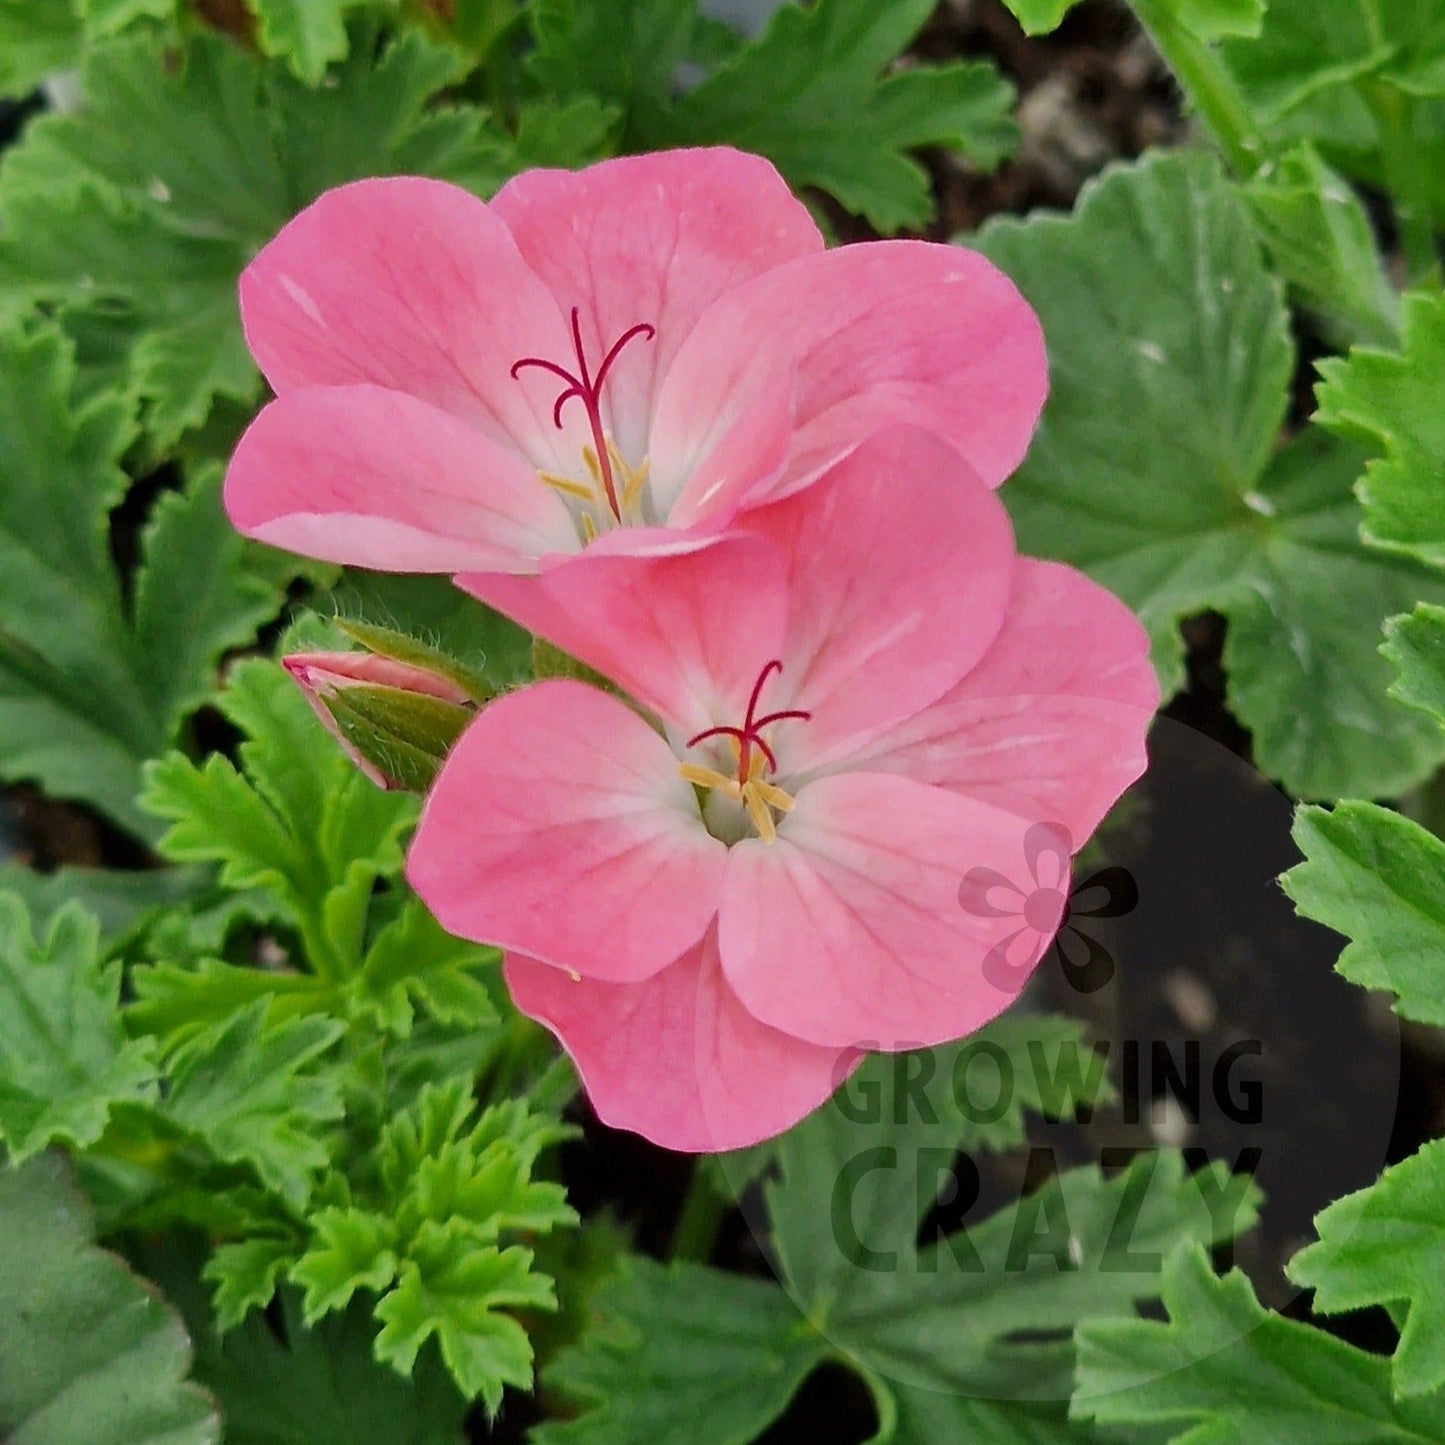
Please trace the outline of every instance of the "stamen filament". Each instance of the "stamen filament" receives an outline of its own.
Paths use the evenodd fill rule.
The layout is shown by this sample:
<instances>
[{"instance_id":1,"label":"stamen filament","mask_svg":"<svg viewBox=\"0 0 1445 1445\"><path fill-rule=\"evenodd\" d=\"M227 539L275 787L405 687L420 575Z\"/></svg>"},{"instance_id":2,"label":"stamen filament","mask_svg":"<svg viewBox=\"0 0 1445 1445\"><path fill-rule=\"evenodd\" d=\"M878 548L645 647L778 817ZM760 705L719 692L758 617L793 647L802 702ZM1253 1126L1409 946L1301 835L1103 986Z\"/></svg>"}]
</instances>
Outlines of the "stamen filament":
<instances>
[{"instance_id":1,"label":"stamen filament","mask_svg":"<svg viewBox=\"0 0 1445 1445\"><path fill-rule=\"evenodd\" d=\"M586 502L593 503L598 499L594 490L568 478L545 472L538 472L539 479L545 484L557 490Z\"/></svg>"}]
</instances>

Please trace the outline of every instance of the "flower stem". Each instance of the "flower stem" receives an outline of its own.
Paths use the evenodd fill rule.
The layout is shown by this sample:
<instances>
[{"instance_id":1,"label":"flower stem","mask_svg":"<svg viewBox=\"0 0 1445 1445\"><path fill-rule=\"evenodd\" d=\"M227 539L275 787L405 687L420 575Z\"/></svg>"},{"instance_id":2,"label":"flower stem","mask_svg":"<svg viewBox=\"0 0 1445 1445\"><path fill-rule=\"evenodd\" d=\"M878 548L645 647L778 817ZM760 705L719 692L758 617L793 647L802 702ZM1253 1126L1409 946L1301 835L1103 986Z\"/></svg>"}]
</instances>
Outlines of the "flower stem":
<instances>
[{"instance_id":1,"label":"flower stem","mask_svg":"<svg viewBox=\"0 0 1445 1445\"><path fill-rule=\"evenodd\" d=\"M729 1202L715 1189L707 1162L700 1159L695 1165L690 1185L670 1241L669 1259L705 1264L711 1257L720 1228L729 1211Z\"/></svg>"},{"instance_id":2,"label":"flower stem","mask_svg":"<svg viewBox=\"0 0 1445 1445\"><path fill-rule=\"evenodd\" d=\"M1225 150L1235 171L1245 180L1253 176L1268 157L1268 145L1235 82L1212 49L1178 19L1167 0L1132 0L1133 10L1189 98L1192 105Z\"/></svg>"}]
</instances>

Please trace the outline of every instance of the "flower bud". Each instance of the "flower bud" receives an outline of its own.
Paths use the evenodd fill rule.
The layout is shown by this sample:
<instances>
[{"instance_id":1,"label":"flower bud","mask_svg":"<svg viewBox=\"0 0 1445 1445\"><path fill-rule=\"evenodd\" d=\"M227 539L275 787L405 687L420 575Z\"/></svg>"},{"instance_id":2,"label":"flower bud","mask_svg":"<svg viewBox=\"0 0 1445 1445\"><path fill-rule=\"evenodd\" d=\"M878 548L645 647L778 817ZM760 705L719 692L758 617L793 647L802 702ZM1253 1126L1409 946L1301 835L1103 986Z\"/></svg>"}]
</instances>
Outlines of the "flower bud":
<instances>
[{"instance_id":1,"label":"flower bud","mask_svg":"<svg viewBox=\"0 0 1445 1445\"><path fill-rule=\"evenodd\" d=\"M367 777L384 789L426 792L455 740L475 712L475 699L455 681L426 667L364 652L293 654L282 659L283 665L304 693L313 710Z\"/></svg>"}]
</instances>

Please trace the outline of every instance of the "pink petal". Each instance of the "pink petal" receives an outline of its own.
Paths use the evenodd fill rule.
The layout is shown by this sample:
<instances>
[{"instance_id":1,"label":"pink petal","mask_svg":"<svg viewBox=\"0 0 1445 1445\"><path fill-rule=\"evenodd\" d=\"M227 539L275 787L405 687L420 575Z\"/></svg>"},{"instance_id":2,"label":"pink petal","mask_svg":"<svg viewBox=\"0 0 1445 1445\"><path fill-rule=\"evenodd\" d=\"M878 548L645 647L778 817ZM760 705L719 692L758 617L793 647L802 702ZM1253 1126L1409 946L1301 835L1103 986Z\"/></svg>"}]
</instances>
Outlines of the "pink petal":
<instances>
[{"instance_id":1,"label":"pink petal","mask_svg":"<svg viewBox=\"0 0 1445 1445\"><path fill-rule=\"evenodd\" d=\"M772 543L758 536L733 536L689 553L648 557L609 556L591 549L533 578L474 575L456 579L481 600L600 672L664 718L684 738L723 718L740 717L760 667L782 644L788 607L783 560Z\"/></svg>"},{"instance_id":2,"label":"pink petal","mask_svg":"<svg viewBox=\"0 0 1445 1445\"><path fill-rule=\"evenodd\" d=\"M579 306L588 354L600 356L631 326L647 322L658 330L652 342L632 342L610 375L603 399L609 429L625 455L636 462L648 448L647 426L659 388L679 348L706 307L730 289L782 263L821 251L823 242L809 214L766 160L725 148L670 151L603 162L577 173L533 169L511 180L491 202L491 211L509 226L523 257L565 308Z\"/></svg>"},{"instance_id":3,"label":"pink petal","mask_svg":"<svg viewBox=\"0 0 1445 1445\"><path fill-rule=\"evenodd\" d=\"M936 1044L971 1033L1010 1004L1045 948L1046 937L1034 933L1010 954L1008 969L984 968L991 952L1018 934L1020 918L970 911L960 904L960 886L972 869L993 868L1028 892L1034 885L1025 852L1027 821L984 804L899 777L851 772L819 779L800 791L772 846L751 838L732 847L719 912L720 949L724 971L748 1011L774 1027L821 1045L893 1050Z\"/></svg>"},{"instance_id":4,"label":"pink petal","mask_svg":"<svg viewBox=\"0 0 1445 1445\"><path fill-rule=\"evenodd\" d=\"M796 774L849 753L942 696L984 655L1002 624L1015 561L1011 528L1002 505L951 447L923 431L900 427L875 434L815 485L774 506L749 513L745 526L778 542L788 563L789 631L780 654L785 669L764 697L769 710L797 707L812 712L811 721L780 723L776 738L781 772ZM733 645L748 649L760 667L770 656L744 634Z\"/></svg>"},{"instance_id":5,"label":"pink petal","mask_svg":"<svg viewBox=\"0 0 1445 1445\"><path fill-rule=\"evenodd\" d=\"M978 666L942 699L847 761L850 768L897 773L993 804L1032 821L1060 824L1080 848L1116 799L1147 767L1145 739L1159 701L1158 679L1150 660L1148 636L1135 616L1112 594L1071 567L1020 558L1003 628Z\"/></svg>"},{"instance_id":6,"label":"pink petal","mask_svg":"<svg viewBox=\"0 0 1445 1445\"><path fill-rule=\"evenodd\" d=\"M808 1044L761 1024L746 1011L727 984L718 963L716 929L661 973L640 983L616 985L574 980L564 971L512 954L506 958L505 975L514 1000L522 1011L548 1025L575 1061L597 1116L612 1127L635 1131L663 1147L688 1152L718 1152L747 1146L779 1134L823 1103L848 1075L857 1059L853 1053Z\"/></svg>"},{"instance_id":7,"label":"pink petal","mask_svg":"<svg viewBox=\"0 0 1445 1445\"><path fill-rule=\"evenodd\" d=\"M713 920L727 849L703 829L694 792L679 776L676 759L664 740L623 703L581 683L555 679L503 697L486 708L453 748L428 799L408 859L407 877L447 931L518 952L608 983L634 982L656 973L698 941Z\"/></svg>"},{"instance_id":8,"label":"pink petal","mask_svg":"<svg viewBox=\"0 0 1445 1445\"><path fill-rule=\"evenodd\" d=\"M530 355L568 364L573 351L566 317L546 287L524 262L505 223L475 196L445 183L408 176L359 181L328 192L292 220L257 256L240 279L241 304L247 339L258 363L278 395L306 386L374 383L430 403L481 429L494 440L522 451L536 467L559 472L575 468L587 432L577 406L568 409L566 434L556 431L551 412L557 386L522 383L510 377L512 363Z\"/></svg>"},{"instance_id":9,"label":"pink petal","mask_svg":"<svg viewBox=\"0 0 1445 1445\"><path fill-rule=\"evenodd\" d=\"M783 265L723 296L702 318L678 358L676 390L670 381L656 403L660 421L690 406L684 379L732 354L744 336L770 351L781 342L789 348L797 363L796 415L798 430L782 481L754 496L781 495L809 481L880 425L907 422L949 439L988 486L997 487L1013 472L1027 450L1047 392L1047 366L1041 329L1036 316L1009 280L979 254L957 247L914 240L847 245ZM678 506L701 513L697 492L685 491Z\"/></svg>"},{"instance_id":10,"label":"pink petal","mask_svg":"<svg viewBox=\"0 0 1445 1445\"><path fill-rule=\"evenodd\" d=\"M370 385L307 388L287 393L266 407L245 433L231 461L225 483L225 505L234 525L243 533L284 549L340 563L390 571L453 572L467 567L517 572L535 567L537 557L559 550L575 550L580 541L563 502L525 463L458 419L410 396Z\"/></svg>"}]
</instances>

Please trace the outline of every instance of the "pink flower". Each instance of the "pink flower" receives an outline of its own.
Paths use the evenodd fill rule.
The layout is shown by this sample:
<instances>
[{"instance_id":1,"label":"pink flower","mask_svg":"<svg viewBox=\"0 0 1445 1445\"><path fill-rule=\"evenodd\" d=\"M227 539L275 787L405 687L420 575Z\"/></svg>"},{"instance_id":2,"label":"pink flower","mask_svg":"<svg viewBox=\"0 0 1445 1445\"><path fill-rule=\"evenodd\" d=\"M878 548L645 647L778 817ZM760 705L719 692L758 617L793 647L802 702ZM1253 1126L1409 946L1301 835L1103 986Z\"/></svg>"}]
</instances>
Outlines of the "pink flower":
<instances>
[{"instance_id":1,"label":"pink flower","mask_svg":"<svg viewBox=\"0 0 1445 1445\"><path fill-rule=\"evenodd\" d=\"M333 561L395 571L535 573L544 558L577 553L597 536L604 552L676 547L679 530L710 535L738 512L805 486L884 421L915 424L949 437L989 485L1000 484L1024 455L1047 388L1039 323L1009 281L978 255L952 246L896 241L826 250L814 223L765 160L719 148L607 161L577 174L538 170L513 179L489 204L446 184L411 177L365 181L327 193L285 227L243 274L240 296L248 343L277 396L242 438L226 477L226 505L237 528L268 543Z\"/></svg>"},{"instance_id":2,"label":"pink flower","mask_svg":"<svg viewBox=\"0 0 1445 1445\"><path fill-rule=\"evenodd\" d=\"M602 1118L678 1150L723 1150L779 1133L825 1099L863 1049L933 1045L974 1031L1016 997L1028 970L990 981L982 963L1018 924L960 908L959 881L974 866L1024 876L1030 826L1057 819L1081 843L1144 764L1144 736L1159 695L1141 625L1115 598L1070 568L1017 558L999 500L948 445L911 427L882 431L833 468L823 483L749 515L746 527L704 549L660 558L606 557L529 579L492 575L458 580L617 683L638 706L574 681L544 681L490 704L456 744L427 803L408 866L413 884L450 932L502 945L514 1000L562 1038Z\"/></svg>"}]
</instances>

